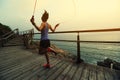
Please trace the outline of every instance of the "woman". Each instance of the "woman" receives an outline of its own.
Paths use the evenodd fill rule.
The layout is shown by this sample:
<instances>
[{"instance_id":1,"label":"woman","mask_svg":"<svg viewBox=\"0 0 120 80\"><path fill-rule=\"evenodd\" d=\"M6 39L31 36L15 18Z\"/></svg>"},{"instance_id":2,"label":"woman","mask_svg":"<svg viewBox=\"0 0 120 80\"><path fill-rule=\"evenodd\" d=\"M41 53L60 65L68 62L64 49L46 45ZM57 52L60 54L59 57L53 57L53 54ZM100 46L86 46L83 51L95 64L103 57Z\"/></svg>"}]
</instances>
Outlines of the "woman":
<instances>
[{"instance_id":1,"label":"woman","mask_svg":"<svg viewBox=\"0 0 120 80\"><path fill-rule=\"evenodd\" d=\"M50 45L50 41L48 37L48 33L49 29L53 32L55 32L56 28L60 25L58 24L56 24L54 28L54 30L48 22L47 24L48 17L49 19L49 13L48 15L47 11L45 11L41 18L42 22L40 26L37 26L35 22L34 21L34 16L32 16L32 18L30 20L33 26L39 31L41 31L41 35L40 46L42 48L42 52L44 52L47 62L48 63L43 66L46 68L50 68L50 64L49 59L47 52L49 51L54 52L50 47L49 49ZM39 52L40 54L40 51Z\"/></svg>"}]
</instances>

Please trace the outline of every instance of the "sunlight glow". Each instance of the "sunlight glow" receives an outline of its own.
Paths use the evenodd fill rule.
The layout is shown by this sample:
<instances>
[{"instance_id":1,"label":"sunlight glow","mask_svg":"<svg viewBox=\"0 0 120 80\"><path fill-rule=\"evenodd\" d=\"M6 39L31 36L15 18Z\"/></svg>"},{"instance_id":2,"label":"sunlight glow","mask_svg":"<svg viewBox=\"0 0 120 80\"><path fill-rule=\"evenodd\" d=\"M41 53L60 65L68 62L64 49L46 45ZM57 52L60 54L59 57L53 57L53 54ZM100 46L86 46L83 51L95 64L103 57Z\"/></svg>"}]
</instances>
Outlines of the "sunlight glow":
<instances>
[{"instance_id":1,"label":"sunlight glow","mask_svg":"<svg viewBox=\"0 0 120 80\"><path fill-rule=\"evenodd\" d=\"M41 21L41 16L45 9L46 10L49 12L50 16L50 17L48 21L52 25L54 26L57 23L61 23L59 28L57 30L59 31L68 30L72 30L91 29L111 28L120 27L120 0L37 0L37 2L35 14L35 20L38 25L40 25ZM33 27L29 21L30 17L31 18L33 11L35 0L1 0L0 3L0 13L1 19L0 17L0 22L10 26L13 28L17 28L18 27L23 30L33 28ZM23 27L24 25L24 29Z\"/></svg>"}]
</instances>

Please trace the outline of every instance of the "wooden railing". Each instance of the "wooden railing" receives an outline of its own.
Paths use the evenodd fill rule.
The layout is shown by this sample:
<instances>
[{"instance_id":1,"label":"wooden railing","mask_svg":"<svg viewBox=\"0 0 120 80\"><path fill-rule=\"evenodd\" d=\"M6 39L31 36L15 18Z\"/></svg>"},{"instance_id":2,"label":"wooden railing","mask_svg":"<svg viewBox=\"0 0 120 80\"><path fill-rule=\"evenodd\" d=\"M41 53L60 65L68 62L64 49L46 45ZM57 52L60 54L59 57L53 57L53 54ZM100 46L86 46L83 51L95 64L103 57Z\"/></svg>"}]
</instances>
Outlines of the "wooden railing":
<instances>
[{"instance_id":1,"label":"wooden railing","mask_svg":"<svg viewBox=\"0 0 120 80\"><path fill-rule=\"evenodd\" d=\"M53 40L52 38L51 41L56 41L71 42L76 42L77 48L77 62L79 63L83 61L81 58L80 49L80 42L84 42L99 43L120 43L120 41L81 41L80 38L80 33L85 33L100 32L114 32L112 31L116 32L114 31L120 31L120 28L114 28L110 29L103 29L89 30L84 30L70 31L62 31L51 33L53 32L49 32L49 34L54 34L69 33L76 33L77 34L76 39L77 40L66 40L62 39L64 40L60 39L59 40L55 39ZM20 32L20 36L21 34L23 36L24 46L25 44L26 48L29 48L31 43L32 43L33 39L33 35L36 34L42 34L40 33L34 33L34 29L29 29L31 30L28 30ZM19 31L17 29L17 31L19 35ZM3 39L9 38L7 37ZM8 34L7 32L6 36ZM4 40L2 39L0 39L0 40Z\"/></svg>"},{"instance_id":2,"label":"wooden railing","mask_svg":"<svg viewBox=\"0 0 120 80\"><path fill-rule=\"evenodd\" d=\"M51 33L53 32L49 32L49 34L53 34L66 33L76 33L77 34L76 39L77 40L61 40L63 39L59 40L56 39L52 40L51 38L51 41L57 41L70 42L76 42L77 48L77 62L79 63L83 61L81 58L80 51L80 42L92 42L96 43L94 42L101 43L120 43L120 41L114 41L116 42L112 41L81 41L80 38L80 33L86 33L99 32L107 32L120 31L120 28L114 28L110 29L103 29L89 30L84 30L70 31L62 31ZM41 34L39 33L33 33L36 34Z\"/></svg>"},{"instance_id":3,"label":"wooden railing","mask_svg":"<svg viewBox=\"0 0 120 80\"><path fill-rule=\"evenodd\" d=\"M80 42L92 42L96 43L94 42L99 43L120 43L120 41L81 41L80 39L80 35L81 33L85 33L100 32L111 32L120 31L120 28L114 28L110 29L103 29L89 30L84 30L70 31L62 31L51 33L53 32L49 32L49 34L55 34L70 33L76 33L77 34L76 39L77 40L70 40L58 39L60 40L54 39L55 40L51 39L51 41L56 41L71 42L75 42L77 46L77 61L78 63L82 62L80 51ZM41 33L34 33L34 30L35 29L31 29L29 30L28 30L20 32L20 36L21 34L23 36L24 46L25 44L26 48L29 48L31 43L32 43L33 37L34 34L39 34ZM12 31L8 33L7 33L1 37L0 38L0 45L3 46L4 46L5 43L10 39L16 35L16 34L19 35L19 31L20 30L16 29Z\"/></svg>"},{"instance_id":4,"label":"wooden railing","mask_svg":"<svg viewBox=\"0 0 120 80\"><path fill-rule=\"evenodd\" d=\"M0 41L1 48L2 47L4 47L4 44L17 35L19 35L19 30L17 29L19 28L15 29L14 30L7 33L1 36Z\"/></svg>"},{"instance_id":5,"label":"wooden railing","mask_svg":"<svg viewBox=\"0 0 120 80\"><path fill-rule=\"evenodd\" d=\"M21 31L20 34L21 35L23 36L24 46L27 48L31 47L30 46L30 44L32 44L33 37L34 33L34 29L29 29L31 30Z\"/></svg>"}]
</instances>

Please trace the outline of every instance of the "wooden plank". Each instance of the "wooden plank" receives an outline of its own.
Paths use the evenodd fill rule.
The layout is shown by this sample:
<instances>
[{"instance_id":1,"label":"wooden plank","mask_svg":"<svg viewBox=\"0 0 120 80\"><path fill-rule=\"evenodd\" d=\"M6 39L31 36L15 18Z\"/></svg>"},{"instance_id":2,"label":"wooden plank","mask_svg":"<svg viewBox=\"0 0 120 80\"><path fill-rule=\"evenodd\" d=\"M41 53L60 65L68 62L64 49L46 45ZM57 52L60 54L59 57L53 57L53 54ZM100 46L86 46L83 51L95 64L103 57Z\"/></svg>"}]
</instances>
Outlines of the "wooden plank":
<instances>
[{"instance_id":1,"label":"wooden plank","mask_svg":"<svg viewBox=\"0 0 120 80\"><path fill-rule=\"evenodd\" d=\"M32 74L38 70L39 70L42 64L43 63L38 63L38 65L34 66L33 69L31 69L23 73L22 73L18 76L13 79L14 80L21 80L25 78L26 77L31 77L31 73Z\"/></svg>"},{"instance_id":2,"label":"wooden plank","mask_svg":"<svg viewBox=\"0 0 120 80\"><path fill-rule=\"evenodd\" d=\"M30 66L27 67L30 68L30 69L29 69L15 77L14 78L13 80L21 80L25 78L26 77L31 77L34 73L38 71L45 61L43 60L39 60L41 61L37 61L39 62L34 65ZM28 80L27 78L26 80ZM31 68L31 67L32 67L33 68Z\"/></svg>"},{"instance_id":3,"label":"wooden plank","mask_svg":"<svg viewBox=\"0 0 120 80\"><path fill-rule=\"evenodd\" d=\"M14 78L20 75L21 74L22 74L27 71L33 69L35 65L36 66L37 64L38 66L39 60L41 58L37 58L31 61L29 60L31 62L23 64L20 66L10 71L8 71L10 72L6 74L4 78L6 80L6 79L13 80L13 78ZM37 62L36 63L36 61L37 61ZM34 66L33 66L33 65L34 65Z\"/></svg>"},{"instance_id":4,"label":"wooden plank","mask_svg":"<svg viewBox=\"0 0 120 80\"><path fill-rule=\"evenodd\" d=\"M3 50L4 53L0 54L0 63L3 64L1 63L2 61L3 63L7 63L3 61L7 61L8 62L7 60L13 59L13 58L18 58L19 57L20 58L21 56L28 56L28 55L32 55L32 53L29 52L29 51L26 51L27 50L15 49L15 48L10 48L10 50ZM10 62L10 61L9 62Z\"/></svg>"},{"instance_id":5,"label":"wooden plank","mask_svg":"<svg viewBox=\"0 0 120 80\"><path fill-rule=\"evenodd\" d=\"M30 76L32 77L28 77L23 80L29 79L32 80L37 80L38 79L38 75L45 75L41 73L45 72L44 71L45 69L42 65L39 70L38 70L34 73ZM53 60L52 59L51 64L54 64L54 67L58 62L59 64L59 60L57 61L58 60Z\"/></svg>"},{"instance_id":6,"label":"wooden plank","mask_svg":"<svg viewBox=\"0 0 120 80\"><path fill-rule=\"evenodd\" d=\"M58 76L56 80L63 80L64 78L70 70L73 64L71 63L69 63L69 64L63 72Z\"/></svg>"},{"instance_id":7,"label":"wooden plank","mask_svg":"<svg viewBox=\"0 0 120 80\"><path fill-rule=\"evenodd\" d=\"M83 69L82 74L80 78L80 80L89 80L89 65L85 64Z\"/></svg>"},{"instance_id":8,"label":"wooden plank","mask_svg":"<svg viewBox=\"0 0 120 80\"><path fill-rule=\"evenodd\" d=\"M30 56L25 56L27 57L20 58L16 60L15 58L14 61L9 62L4 65L5 66L0 67L1 68L0 71L1 71L0 74L5 72L9 72L9 71L18 67L22 65L19 63L21 63L29 62L27 61L33 58L35 59L35 56L34 58L31 54ZM23 61L24 61L25 62L23 62Z\"/></svg>"},{"instance_id":9,"label":"wooden plank","mask_svg":"<svg viewBox=\"0 0 120 80\"><path fill-rule=\"evenodd\" d=\"M34 72L28 76L26 76L22 79L25 80L37 80L38 78L38 76L42 75L40 76L44 75L45 69L42 65L41 67ZM52 59L51 64L54 64L56 67L56 64L58 64L60 60L53 60Z\"/></svg>"},{"instance_id":10,"label":"wooden plank","mask_svg":"<svg viewBox=\"0 0 120 80\"><path fill-rule=\"evenodd\" d=\"M18 37L14 38L3 45L6 46L14 46L23 45L23 42L21 38Z\"/></svg>"},{"instance_id":11,"label":"wooden plank","mask_svg":"<svg viewBox=\"0 0 120 80\"><path fill-rule=\"evenodd\" d=\"M2 70L4 71L2 71L0 73L8 72L8 70L11 70L16 68L22 65L22 64L25 64L26 62L29 62L29 60L31 60L31 59L34 60L36 57L34 57L31 55L31 56L27 56L27 57L25 57L18 60L18 61L15 60L14 63L12 63L8 65L8 64L6 66L8 66L8 69L5 68L5 69L3 68ZM9 66L11 66L10 68ZM14 64L16 64L14 65ZM13 66L12 65L13 65ZM16 66L15 65L16 65ZM14 67L15 66L15 67Z\"/></svg>"},{"instance_id":12,"label":"wooden plank","mask_svg":"<svg viewBox=\"0 0 120 80\"><path fill-rule=\"evenodd\" d=\"M120 80L120 70L116 70L112 69L107 71L113 76L113 80Z\"/></svg>"},{"instance_id":13,"label":"wooden plank","mask_svg":"<svg viewBox=\"0 0 120 80\"><path fill-rule=\"evenodd\" d=\"M0 55L5 54L3 53L7 53L10 54L8 53L13 54L15 54L11 52L13 51L17 51L20 50L18 51L22 50L23 51L27 51L23 49L24 48L19 46L15 47L14 46L12 47L8 47L0 48Z\"/></svg>"},{"instance_id":14,"label":"wooden plank","mask_svg":"<svg viewBox=\"0 0 120 80\"><path fill-rule=\"evenodd\" d=\"M32 68L36 68L34 67L41 65L38 63L33 64L35 65L29 65L23 68L20 69L22 70L18 70L15 72L12 73L14 74L7 76L7 79L12 80L17 77L18 77L22 74L24 74L29 71L32 71L34 69Z\"/></svg>"},{"instance_id":15,"label":"wooden plank","mask_svg":"<svg viewBox=\"0 0 120 80\"><path fill-rule=\"evenodd\" d=\"M115 70L113 74L114 74L115 80L120 80L120 70Z\"/></svg>"},{"instance_id":16,"label":"wooden plank","mask_svg":"<svg viewBox=\"0 0 120 80\"><path fill-rule=\"evenodd\" d=\"M97 80L105 80L104 72L103 71L103 67L98 66L96 67L97 71Z\"/></svg>"},{"instance_id":17,"label":"wooden plank","mask_svg":"<svg viewBox=\"0 0 120 80\"><path fill-rule=\"evenodd\" d=\"M4 60L2 61L5 61L8 57L9 59L12 55L13 56L19 57L19 54L20 56L23 55L23 54L20 54L20 52L22 51L17 50L13 50L15 51L7 52L3 51L1 55L0 53L0 61ZM24 56L25 55L26 55L25 53ZM17 54L18 56L16 56ZM5 60L4 59L5 57Z\"/></svg>"},{"instance_id":18,"label":"wooden plank","mask_svg":"<svg viewBox=\"0 0 120 80\"><path fill-rule=\"evenodd\" d=\"M46 61L42 60L37 64L40 64L36 66L32 69L28 71L27 71L13 79L16 80L23 80L21 79L28 80L32 78L30 77L36 76L39 71L42 70L43 70L43 63L46 63L44 62ZM52 60L52 64L53 63L56 61ZM34 79L33 78L33 80L34 80ZM35 78L35 80L36 80L36 79Z\"/></svg>"},{"instance_id":19,"label":"wooden plank","mask_svg":"<svg viewBox=\"0 0 120 80\"><path fill-rule=\"evenodd\" d=\"M61 76L61 73L65 70L68 65L68 62L66 62L60 67L58 67L60 68L53 73L51 72L48 73L52 75L48 76L47 80L56 80L56 79L60 74Z\"/></svg>"},{"instance_id":20,"label":"wooden plank","mask_svg":"<svg viewBox=\"0 0 120 80\"><path fill-rule=\"evenodd\" d=\"M19 80L20 78L20 80L24 78L29 77L27 78L37 75L35 73L41 69L42 66L43 68L43 63L47 62L46 61L44 58L43 60L39 60L39 64L41 64L32 69L32 72L31 70L26 72L23 74L22 74L16 78L15 79ZM51 61L54 62L54 61L55 60ZM42 56L42 58L43 58L43 57Z\"/></svg>"},{"instance_id":21,"label":"wooden plank","mask_svg":"<svg viewBox=\"0 0 120 80\"><path fill-rule=\"evenodd\" d=\"M2 58L2 60L0 62L1 65L0 66L3 66L9 64L7 63L12 63L18 61L19 61L19 58L21 60L23 58L32 56L34 55L29 54L31 55L26 55L22 54L22 55L17 54L19 55L15 54L14 56L7 57L7 56ZM9 56L9 55L8 54L8 56Z\"/></svg>"},{"instance_id":22,"label":"wooden plank","mask_svg":"<svg viewBox=\"0 0 120 80\"><path fill-rule=\"evenodd\" d=\"M84 68L84 64L82 63L78 65L77 64L77 69L75 74L73 78L71 79L74 80L80 80L80 78L82 74Z\"/></svg>"},{"instance_id":23,"label":"wooden plank","mask_svg":"<svg viewBox=\"0 0 120 80\"><path fill-rule=\"evenodd\" d=\"M108 70L107 68L103 68L104 73L105 77L105 80L114 80L112 75L110 69ZM110 71L110 72L109 73L109 71Z\"/></svg>"},{"instance_id":24,"label":"wooden plank","mask_svg":"<svg viewBox=\"0 0 120 80\"><path fill-rule=\"evenodd\" d=\"M90 71L89 76L89 80L98 80L96 78L97 74L96 67L95 65L88 65L90 66L89 69L89 73Z\"/></svg>"},{"instance_id":25,"label":"wooden plank","mask_svg":"<svg viewBox=\"0 0 120 80\"><path fill-rule=\"evenodd\" d=\"M75 63L74 62L70 70L64 78L63 80L72 80L73 77L77 68Z\"/></svg>"},{"instance_id":26,"label":"wooden plank","mask_svg":"<svg viewBox=\"0 0 120 80\"><path fill-rule=\"evenodd\" d=\"M1 56L0 54L0 64L3 64L7 62L10 62L11 59L12 60L16 58L20 58L22 56L27 56L22 54L17 54L17 51L16 54L11 55L11 54ZM19 53L19 52L18 51L18 53ZM6 53L5 52L5 54L6 54ZM9 61L8 61L8 60L9 60Z\"/></svg>"},{"instance_id":27,"label":"wooden plank","mask_svg":"<svg viewBox=\"0 0 120 80\"><path fill-rule=\"evenodd\" d=\"M11 73L5 75L5 79L10 79L8 80L12 79L17 76L21 74L22 73L26 72L27 70L32 69L35 65L36 67L36 64L40 63L36 61L37 60L39 60L39 58L36 58L35 60L31 61L28 63L27 62L25 66L25 64L23 65L22 65L16 69L13 69L11 72Z\"/></svg>"},{"instance_id":28,"label":"wooden plank","mask_svg":"<svg viewBox=\"0 0 120 80\"><path fill-rule=\"evenodd\" d=\"M29 55L33 54L27 51L19 50L15 50L10 52L10 50L6 52L4 50L3 52L5 53L1 54L0 55L1 58L5 58L9 57L14 56L19 57L19 55ZM17 55L18 56L16 56L16 55Z\"/></svg>"},{"instance_id":29,"label":"wooden plank","mask_svg":"<svg viewBox=\"0 0 120 80\"><path fill-rule=\"evenodd\" d=\"M42 77L40 73L40 75L38 75L40 80L44 80L48 79L49 76L53 74L54 74L54 72L60 68L64 63L63 61L60 61L56 66L50 69L43 70L45 71L41 73L43 73Z\"/></svg>"}]
</instances>

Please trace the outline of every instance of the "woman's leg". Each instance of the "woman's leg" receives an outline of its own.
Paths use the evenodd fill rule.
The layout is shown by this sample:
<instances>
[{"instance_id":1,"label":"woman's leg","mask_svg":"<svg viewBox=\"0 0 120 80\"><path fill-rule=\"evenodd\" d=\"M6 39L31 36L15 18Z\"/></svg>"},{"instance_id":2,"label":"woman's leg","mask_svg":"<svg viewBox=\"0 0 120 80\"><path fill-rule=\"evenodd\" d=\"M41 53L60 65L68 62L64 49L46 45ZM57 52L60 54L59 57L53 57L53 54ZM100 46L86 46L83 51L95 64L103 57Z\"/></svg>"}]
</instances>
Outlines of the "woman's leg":
<instances>
[{"instance_id":1,"label":"woman's leg","mask_svg":"<svg viewBox=\"0 0 120 80\"><path fill-rule=\"evenodd\" d=\"M42 47L39 51L39 54L44 54L47 62L48 65L49 63L49 57L47 53L47 49L43 48Z\"/></svg>"},{"instance_id":2,"label":"woman's leg","mask_svg":"<svg viewBox=\"0 0 120 80\"><path fill-rule=\"evenodd\" d=\"M48 64L50 64L49 59L49 57L46 51L45 55L47 63Z\"/></svg>"},{"instance_id":3,"label":"woman's leg","mask_svg":"<svg viewBox=\"0 0 120 80\"><path fill-rule=\"evenodd\" d=\"M47 52L47 49L45 55L47 63L48 64L44 64L45 69L46 68L50 68L50 65L49 56Z\"/></svg>"},{"instance_id":4,"label":"woman's leg","mask_svg":"<svg viewBox=\"0 0 120 80\"><path fill-rule=\"evenodd\" d=\"M47 53L47 49L43 48L42 51L42 53L44 53L47 63L48 65L49 63L49 57Z\"/></svg>"},{"instance_id":5,"label":"woman's leg","mask_svg":"<svg viewBox=\"0 0 120 80\"><path fill-rule=\"evenodd\" d=\"M54 49L53 50L50 46L47 50L49 52L53 52L56 56L57 54Z\"/></svg>"},{"instance_id":6,"label":"woman's leg","mask_svg":"<svg viewBox=\"0 0 120 80\"><path fill-rule=\"evenodd\" d=\"M39 54L43 54L47 53L47 50L43 48L39 48Z\"/></svg>"}]
</instances>

